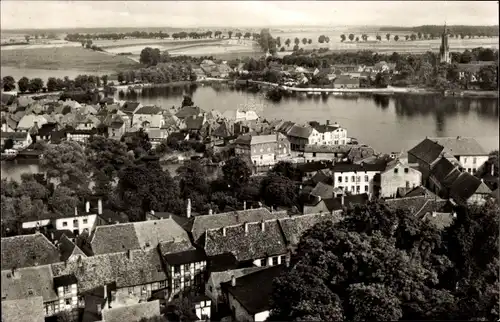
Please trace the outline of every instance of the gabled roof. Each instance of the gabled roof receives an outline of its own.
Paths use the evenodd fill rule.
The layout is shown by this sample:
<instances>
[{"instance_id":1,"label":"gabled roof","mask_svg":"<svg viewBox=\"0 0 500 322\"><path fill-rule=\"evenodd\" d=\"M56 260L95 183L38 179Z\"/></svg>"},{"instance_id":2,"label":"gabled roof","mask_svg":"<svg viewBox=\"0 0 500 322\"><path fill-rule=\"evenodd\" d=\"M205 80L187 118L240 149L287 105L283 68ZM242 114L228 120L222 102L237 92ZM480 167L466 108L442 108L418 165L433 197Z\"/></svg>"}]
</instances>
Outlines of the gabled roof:
<instances>
[{"instance_id":1,"label":"gabled roof","mask_svg":"<svg viewBox=\"0 0 500 322\"><path fill-rule=\"evenodd\" d=\"M284 265L277 265L246 275L236 279L236 285L232 287L231 282L223 283L221 284L221 288L231 294L245 309L249 314L254 315L261 312L267 311L271 309L270 298L273 287L273 280L280 275L284 270Z\"/></svg>"},{"instance_id":2,"label":"gabled roof","mask_svg":"<svg viewBox=\"0 0 500 322\"><path fill-rule=\"evenodd\" d=\"M133 114L140 105L142 103L136 102L127 101L121 108L121 112L122 111L127 114Z\"/></svg>"},{"instance_id":3,"label":"gabled roof","mask_svg":"<svg viewBox=\"0 0 500 322\"><path fill-rule=\"evenodd\" d=\"M424 196L430 199L433 199L437 197L433 192L423 186L418 186L409 191L405 194L405 197L411 197Z\"/></svg>"},{"instance_id":4,"label":"gabled roof","mask_svg":"<svg viewBox=\"0 0 500 322\"><path fill-rule=\"evenodd\" d=\"M103 322L139 322L143 319L148 319L160 316L160 305L159 300L154 300L156 301L145 302L108 309L103 310L102 312Z\"/></svg>"},{"instance_id":5,"label":"gabled roof","mask_svg":"<svg viewBox=\"0 0 500 322\"><path fill-rule=\"evenodd\" d=\"M487 156L488 154L484 149L474 138L466 137L462 137L446 137L430 138L434 141L445 148L451 155L456 156Z\"/></svg>"},{"instance_id":6,"label":"gabled roof","mask_svg":"<svg viewBox=\"0 0 500 322\"><path fill-rule=\"evenodd\" d=\"M313 196L318 196L322 198L322 199L326 199L333 198L334 196L334 189L335 189L332 185L328 185L321 182L319 182L310 193Z\"/></svg>"},{"instance_id":7,"label":"gabled roof","mask_svg":"<svg viewBox=\"0 0 500 322\"><path fill-rule=\"evenodd\" d=\"M294 124L286 134L287 134L287 136L303 138L310 138L308 137L312 134L313 128L311 127L306 127L295 124Z\"/></svg>"},{"instance_id":8,"label":"gabled roof","mask_svg":"<svg viewBox=\"0 0 500 322\"><path fill-rule=\"evenodd\" d=\"M197 116L193 115L193 116L185 118L186 129L189 130L200 130L203 126L205 120L204 116Z\"/></svg>"},{"instance_id":9,"label":"gabled roof","mask_svg":"<svg viewBox=\"0 0 500 322\"><path fill-rule=\"evenodd\" d=\"M37 233L30 235L25 235L3 238L1 240L1 255L2 269L7 269L29 267L54 263L60 261L59 250L42 234Z\"/></svg>"},{"instance_id":10,"label":"gabled roof","mask_svg":"<svg viewBox=\"0 0 500 322\"><path fill-rule=\"evenodd\" d=\"M276 135L272 134L274 135L252 135L250 144L252 145L257 144L272 143L276 143L277 141Z\"/></svg>"},{"instance_id":11,"label":"gabled roof","mask_svg":"<svg viewBox=\"0 0 500 322\"><path fill-rule=\"evenodd\" d=\"M287 134L286 133L296 124L293 122L289 121L285 121L280 124L279 125L276 130L279 132Z\"/></svg>"},{"instance_id":12,"label":"gabled roof","mask_svg":"<svg viewBox=\"0 0 500 322\"><path fill-rule=\"evenodd\" d=\"M80 255L86 257L85 253L74 243L65 235L63 235L60 239L58 244L57 245L59 249L59 251L61 255L61 260L64 261L68 260L71 256L75 255Z\"/></svg>"},{"instance_id":13,"label":"gabled roof","mask_svg":"<svg viewBox=\"0 0 500 322\"><path fill-rule=\"evenodd\" d=\"M408 151L408 154L414 155L414 156L428 164L432 164L436 160L437 160L441 153L445 148L434 141L428 138L426 138L414 147Z\"/></svg>"},{"instance_id":14,"label":"gabled roof","mask_svg":"<svg viewBox=\"0 0 500 322\"><path fill-rule=\"evenodd\" d=\"M332 132L338 129L339 128L338 126L326 125L325 124L321 125L320 126L319 124L312 127L317 130L320 133Z\"/></svg>"},{"instance_id":15,"label":"gabled roof","mask_svg":"<svg viewBox=\"0 0 500 322\"><path fill-rule=\"evenodd\" d=\"M5 299L1 303L1 321L6 322L44 322L45 311L43 302L43 298L40 296L35 296L24 299L12 300L7 301Z\"/></svg>"},{"instance_id":16,"label":"gabled roof","mask_svg":"<svg viewBox=\"0 0 500 322\"><path fill-rule=\"evenodd\" d=\"M50 265L22 268L16 270L13 278L11 270L3 270L1 273L1 287L2 299L9 300L17 300L40 296L42 297L44 302L47 302L57 300L58 297L55 291L53 280L53 276Z\"/></svg>"},{"instance_id":17,"label":"gabled roof","mask_svg":"<svg viewBox=\"0 0 500 322\"><path fill-rule=\"evenodd\" d=\"M233 226L247 222L257 222L288 217L287 211L275 211L271 212L265 208L256 208L254 209L243 210L209 215L197 216L193 218L191 231L194 241L198 242L207 229L219 229L223 227Z\"/></svg>"},{"instance_id":18,"label":"gabled roof","mask_svg":"<svg viewBox=\"0 0 500 322\"><path fill-rule=\"evenodd\" d=\"M315 213L313 214L307 214L296 216L290 218L278 219L279 223L285 237L287 245L292 245L294 246L298 244L303 233L317 224L326 221L330 220L336 222L340 220L340 216L323 213Z\"/></svg>"},{"instance_id":19,"label":"gabled roof","mask_svg":"<svg viewBox=\"0 0 500 322\"><path fill-rule=\"evenodd\" d=\"M446 180L449 176L455 175L455 179L459 174L460 172L458 169L458 165L454 164L449 160L448 159L443 157L438 161L432 169L430 173L432 176L442 184L444 184Z\"/></svg>"},{"instance_id":20,"label":"gabled roof","mask_svg":"<svg viewBox=\"0 0 500 322\"><path fill-rule=\"evenodd\" d=\"M386 204L393 209L405 209L409 210L414 215L420 212L429 199L424 196L418 196L416 197L408 197L393 199L389 199L385 200Z\"/></svg>"},{"instance_id":21,"label":"gabled roof","mask_svg":"<svg viewBox=\"0 0 500 322\"><path fill-rule=\"evenodd\" d=\"M230 127L226 121L225 121L221 123L220 124L212 133L212 136L221 137L225 138L233 135L230 130Z\"/></svg>"},{"instance_id":22,"label":"gabled roof","mask_svg":"<svg viewBox=\"0 0 500 322\"><path fill-rule=\"evenodd\" d=\"M265 267L257 267L253 266L255 267L250 267L234 269L222 271L216 271L210 273L210 278L214 286L219 287L223 283L230 282L233 276L236 278L238 278L267 268Z\"/></svg>"},{"instance_id":23,"label":"gabled roof","mask_svg":"<svg viewBox=\"0 0 500 322\"><path fill-rule=\"evenodd\" d=\"M311 145L309 144L304 147L304 152L307 153L347 153L352 149L352 145Z\"/></svg>"},{"instance_id":24,"label":"gabled roof","mask_svg":"<svg viewBox=\"0 0 500 322\"><path fill-rule=\"evenodd\" d=\"M186 118L190 116L197 115L201 113L201 109L197 106L186 106L182 108L175 114L176 117L181 118Z\"/></svg>"},{"instance_id":25,"label":"gabled roof","mask_svg":"<svg viewBox=\"0 0 500 322\"><path fill-rule=\"evenodd\" d=\"M281 229L277 220L271 220L269 221L257 222L241 224L224 228L225 230L225 237L221 229L213 230L208 230L205 240L205 251L208 257L230 252L234 254L237 260L241 262L263 258L270 256L285 254L287 251L286 243L282 234ZM265 225L263 231L261 225ZM248 231L244 231L247 227Z\"/></svg>"},{"instance_id":26,"label":"gabled roof","mask_svg":"<svg viewBox=\"0 0 500 322\"><path fill-rule=\"evenodd\" d=\"M472 195L476 194L480 194L489 195L491 191L481 180L467 172L462 172L459 177L455 180L451 186L450 191L450 196L458 203L463 203L467 201Z\"/></svg>"},{"instance_id":27,"label":"gabled roof","mask_svg":"<svg viewBox=\"0 0 500 322\"><path fill-rule=\"evenodd\" d=\"M189 241L189 237L186 231L179 226L172 218L155 220L131 223L101 226L98 226L95 231L91 243L94 254L102 254L127 251L152 247L156 247L161 242L170 242L168 241L182 242Z\"/></svg>"},{"instance_id":28,"label":"gabled roof","mask_svg":"<svg viewBox=\"0 0 500 322\"><path fill-rule=\"evenodd\" d=\"M144 106L140 108L133 114L138 115L136 114L151 115L156 115L161 114L162 110L160 107L154 106Z\"/></svg>"}]
</instances>

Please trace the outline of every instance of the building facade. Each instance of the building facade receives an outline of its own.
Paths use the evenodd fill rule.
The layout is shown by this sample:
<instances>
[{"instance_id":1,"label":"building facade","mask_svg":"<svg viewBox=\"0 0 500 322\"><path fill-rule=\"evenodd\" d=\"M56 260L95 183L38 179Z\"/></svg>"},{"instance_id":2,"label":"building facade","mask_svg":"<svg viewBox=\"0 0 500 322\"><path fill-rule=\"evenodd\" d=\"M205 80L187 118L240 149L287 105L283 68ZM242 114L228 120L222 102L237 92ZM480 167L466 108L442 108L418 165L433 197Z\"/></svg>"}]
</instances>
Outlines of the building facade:
<instances>
[{"instance_id":1,"label":"building facade","mask_svg":"<svg viewBox=\"0 0 500 322\"><path fill-rule=\"evenodd\" d=\"M396 197L397 192L398 188L404 187L405 188L413 188L420 185L422 182L422 174L416 169L407 163L399 160L395 160L388 165L388 167L381 174L381 183L380 196L384 198L392 198Z\"/></svg>"}]
</instances>

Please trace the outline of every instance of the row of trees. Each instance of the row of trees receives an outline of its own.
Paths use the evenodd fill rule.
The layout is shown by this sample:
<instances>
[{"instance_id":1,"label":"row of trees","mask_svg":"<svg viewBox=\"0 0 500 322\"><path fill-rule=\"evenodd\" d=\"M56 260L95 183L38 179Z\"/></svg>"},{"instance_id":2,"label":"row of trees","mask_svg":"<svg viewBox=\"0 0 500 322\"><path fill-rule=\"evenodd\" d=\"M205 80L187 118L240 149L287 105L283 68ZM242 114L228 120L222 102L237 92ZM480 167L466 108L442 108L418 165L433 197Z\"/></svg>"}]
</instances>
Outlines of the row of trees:
<instances>
[{"instance_id":1,"label":"row of trees","mask_svg":"<svg viewBox=\"0 0 500 322\"><path fill-rule=\"evenodd\" d=\"M493 37L499 35L498 29L498 25L494 26L481 26L459 25L452 25L448 27L456 37L456 35L465 35L470 38L477 37ZM410 27L383 27L379 29L381 32L390 31L410 32L415 33L420 33L429 35L441 35L443 31L443 25L422 25L424 26Z\"/></svg>"},{"instance_id":2,"label":"row of trees","mask_svg":"<svg viewBox=\"0 0 500 322\"><path fill-rule=\"evenodd\" d=\"M143 68L136 70L131 70L118 73L118 82L128 84L136 81L148 83L160 84L183 81L196 81L196 75L193 71L190 65L181 63L160 63L155 66L151 66L147 68Z\"/></svg>"},{"instance_id":3,"label":"row of trees","mask_svg":"<svg viewBox=\"0 0 500 322\"><path fill-rule=\"evenodd\" d=\"M18 87L20 92L23 93L27 92L34 93L40 92L43 88L50 92L69 90L69 91L80 90L84 91L93 90L102 86L108 87L108 75L99 76L93 75L78 75L75 79L71 79L67 76L62 78L49 77L46 84L46 88L43 80L39 78L30 79L26 77L20 78L17 82ZM11 76L5 76L2 80L2 86L5 91L15 90L16 80Z\"/></svg>"}]
</instances>

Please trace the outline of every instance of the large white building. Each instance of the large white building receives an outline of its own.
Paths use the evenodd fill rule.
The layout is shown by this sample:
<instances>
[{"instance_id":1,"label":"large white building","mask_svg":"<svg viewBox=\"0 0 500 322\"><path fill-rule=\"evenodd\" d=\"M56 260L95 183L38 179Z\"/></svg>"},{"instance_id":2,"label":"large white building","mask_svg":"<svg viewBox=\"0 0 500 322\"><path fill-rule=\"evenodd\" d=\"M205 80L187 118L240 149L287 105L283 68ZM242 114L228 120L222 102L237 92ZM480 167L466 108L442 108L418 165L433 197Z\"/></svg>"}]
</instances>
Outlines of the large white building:
<instances>
[{"instance_id":1,"label":"large white building","mask_svg":"<svg viewBox=\"0 0 500 322\"><path fill-rule=\"evenodd\" d=\"M380 186L380 174L385 170L386 166L384 163L370 164L363 163L359 164L337 163L331 169L332 175L334 182L334 187L341 188L344 192L348 192L352 194L359 194L366 193L371 197L372 195L377 193Z\"/></svg>"}]
</instances>

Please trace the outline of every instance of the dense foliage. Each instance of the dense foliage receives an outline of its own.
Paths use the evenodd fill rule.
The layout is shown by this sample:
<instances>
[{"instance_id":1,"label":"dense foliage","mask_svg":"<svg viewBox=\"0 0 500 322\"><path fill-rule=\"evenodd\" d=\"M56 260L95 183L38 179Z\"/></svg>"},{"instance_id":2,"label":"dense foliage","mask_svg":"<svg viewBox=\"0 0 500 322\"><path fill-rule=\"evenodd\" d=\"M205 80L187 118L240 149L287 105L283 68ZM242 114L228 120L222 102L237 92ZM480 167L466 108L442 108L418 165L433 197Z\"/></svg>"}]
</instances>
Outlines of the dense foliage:
<instances>
[{"instance_id":1,"label":"dense foliage","mask_svg":"<svg viewBox=\"0 0 500 322\"><path fill-rule=\"evenodd\" d=\"M284 321L327 320L333 321L346 320L354 321L373 320L471 320L479 319L498 320L498 293L500 285L498 279L498 228L499 220L498 207L492 203L480 208L458 208L456 218L451 226L443 231L403 210L389 210L384 204L372 203L365 206L348 210L344 221L335 224L331 221L318 224L303 235L289 267L274 283L272 298L272 313L270 320Z\"/></svg>"}]
</instances>

